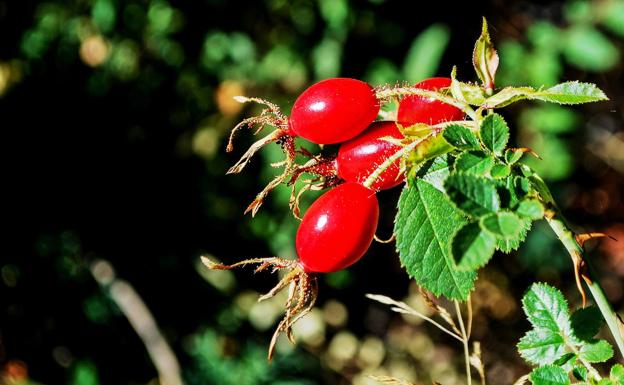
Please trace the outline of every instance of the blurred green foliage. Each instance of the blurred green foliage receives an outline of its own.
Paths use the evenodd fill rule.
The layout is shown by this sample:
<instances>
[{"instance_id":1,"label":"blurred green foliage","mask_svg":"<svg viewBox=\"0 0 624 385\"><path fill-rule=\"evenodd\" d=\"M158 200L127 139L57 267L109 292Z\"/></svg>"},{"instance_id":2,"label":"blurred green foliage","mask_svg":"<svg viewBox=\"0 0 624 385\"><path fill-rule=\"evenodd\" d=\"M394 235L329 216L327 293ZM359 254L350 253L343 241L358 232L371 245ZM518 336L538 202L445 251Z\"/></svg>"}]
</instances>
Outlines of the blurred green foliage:
<instances>
[{"instance_id":1,"label":"blurred green foliage","mask_svg":"<svg viewBox=\"0 0 624 385\"><path fill-rule=\"evenodd\" d=\"M48 179L35 172L8 184L46 195L15 194L16 219L26 218L33 234L16 240L16 247L0 265L5 313L0 318L0 363L4 368L22 359L37 382L73 384L146 383L156 375L145 349L107 292L92 280L90 265L94 258L108 257L123 276L143 295L181 362L183 375L188 384L368 384L365 374L373 372L426 381L429 374L444 385L461 383L445 340L435 344L423 331L393 320L363 299L363 293L375 291L406 296L408 303L418 302L417 290L404 293L407 282L391 246L374 246L370 256L353 268L323 277L320 307L323 336L302 342L303 348L282 350L271 366L264 361L270 326L281 310L273 304L254 308L258 293L275 279L234 272L206 273L196 258L206 252L221 260L270 255L293 258L297 220L286 212L291 190L278 187L252 221L241 213L257 192L277 172L268 164L282 159L279 146L265 148L242 176L222 176L253 138L248 130L238 137L234 155L224 154L226 135L239 120L260 110L235 103L231 97L242 94L267 98L288 109L300 91L314 80L335 76L359 77L375 85L404 81L412 83L432 75L447 76L453 64L471 66L466 60L480 27L480 16L486 14L496 29L493 35L502 58L498 86L509 84L552 85L578 70L588 76L621 74L621 43L624 36L624 1L568 1L562 11L563 19L540 17L537 11L523 16L527 26L519 34L505 29L526 2L500 10L493 1L482 7L436 3L432 12L412 12L401 2L329 0L266 0L244 3L222 1L178 2L159 0L60 0L39 2L0 2L0 28L7 28L0 50L0 109L20 124L4 121L8 131L24 133L10 157L11 163L27 155L39 169L51 163L54 175ZM536 104L521 109L514 115L519 145L531 147L545 160L529 160L546 178L566 182L575 168L586 112ZM500 341L487 340L488 325L514 324L514 301L524 289L520 283L510 288L500 271L517 273L512 257L491 269L481 281L488 294L475 333L497 351L506 352L513 335L500 348ZM521 252L519 274L534 269L551 272L570 268L551 239L537 225ZM514 359L501 354L496 382L513 383ZM381 222L389 230L395 203L389 198ZM28 116L45 115L40 128L26 126ZM99 224L103 210L116 214L111 224ZM53 162L66 151L72 156L66 164ZM67 166L88 168L88 172L68 172ZM73 131L67 128L72 115L79 121ZM51 104L60 111L42 112L41 106ZM319 193L306 196L304 209ZM94 166L90 153L104 160ZM30 148L31 140L44 142L40 147ZM27 207L43 212L28 216ZM102 183L86 183L90 175ZM39 94L59 100L36 99ZM57 348L71 353L53 355ZM136 191L138 184L150 184Z\"/></svg>"}]
</instances>

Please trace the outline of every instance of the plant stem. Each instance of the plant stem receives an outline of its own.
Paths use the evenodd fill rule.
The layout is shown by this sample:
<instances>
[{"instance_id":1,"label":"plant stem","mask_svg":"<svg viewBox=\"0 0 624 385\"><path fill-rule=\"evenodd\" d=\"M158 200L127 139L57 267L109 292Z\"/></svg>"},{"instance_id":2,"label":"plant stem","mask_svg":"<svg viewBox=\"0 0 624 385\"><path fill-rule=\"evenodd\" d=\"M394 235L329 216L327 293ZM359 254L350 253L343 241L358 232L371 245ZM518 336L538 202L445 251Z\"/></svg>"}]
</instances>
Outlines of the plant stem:
<instances>
[{"instance_id":1,"label":"plant stem","mask_svg":"<svg viewBox=\"0 0 624 385\"><path fill-rule=\"evenodd\" d=\"M611 332L621 354L624 358L624 340L620 331L618 317L607 299L603 289L597 279L596 274L582 248L578 243L573 233L565 223L559 212L555 211L553 217L547 219L547 221L572 258L574 263L578 263L583 260L588 266L587 272L589 280L585 280L585 283L589 289Z\"/></svg>"},{"instance_id":2,"label":"plant stem","mask_svg":"<svg viewBox=\"0 0 624 385\"><path fill-rule=\"evenodd\" d=\"M470 355L468 343L468 339L463 319L460 308L459 302L456 299L454 302L461 333L462 338L462 342L464 349L465 361L467 381L467 385L471 385L472 380L471 378L470 359Z\"/></svg>"}]
</instances>

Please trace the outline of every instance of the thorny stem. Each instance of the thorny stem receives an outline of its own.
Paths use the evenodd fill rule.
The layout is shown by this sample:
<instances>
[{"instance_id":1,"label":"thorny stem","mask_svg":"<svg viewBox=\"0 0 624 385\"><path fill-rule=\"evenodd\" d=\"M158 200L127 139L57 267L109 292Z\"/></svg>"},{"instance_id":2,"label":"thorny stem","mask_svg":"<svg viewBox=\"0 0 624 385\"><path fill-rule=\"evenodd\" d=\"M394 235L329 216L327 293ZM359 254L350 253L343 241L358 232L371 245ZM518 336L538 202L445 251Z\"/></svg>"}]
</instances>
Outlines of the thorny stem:
<instances>
[{"instance_id":1,"label":"thorny stem","mask_svg":"<svg viewBox=\"0 0 624 385\"><path fill-rule=\"evenodd\" d=\"M617 315L606 297L603 289L596 278L596 274L583 250L576 240L574 235L564 222L560 214L557 210L552 217L547 218L548 223L568 252L575 264L584 264L587 268L583 276L583 279L593 297L595 302L603 316L623 358L624 356L624 340L619 327L620 322Z\"/></svg>"},{"instance_id":2,"label":"thorny stem","mask_svg":"<svg viewBox=\"0 0 624 385\"><path fill-rule=\"evenodd\" d=\"M596 304L601 312L614 339L622 357L624 357L624 340L620 328L620 321L618 316L609 302L602 287L597 279L597 275L582 247L577 240L575 236L566 223L561 213L555 203L551 193L543 180L534 174L531 179L542 199L548 208L545 218L551 228L568 252L572 259L575 268L577 284L584 298L584 292L581 281L582 278L592 295Z\"/></svg>"},{"instance_id":3,"label":"thorny stem","mask_svg":"<svg viewBox=\"0 0 624 385\"><path fill-rule=\"evenodd\" d=\"M469 104L460 101L454 98L435 91L426 90L414 87L403 87L387 88L383 87L376 90L376 95L378 99L388 99L394 97L413 95L422 96L428 98L434 99L453 106L461 110L473 120L478 120L478 117L476 113Z\"/></svg>"},{"instance_id":4,"label":"thorny stem","mask_svg":"<svg viewBox=\"0 0 624 385\"><path fill-rule=\"evenodd\" d=\"M472 381L471 377L470 360L470 353L468 343L468 338L464 324L463 318L461 312L459 301L455 300L454 302L456 311L457 318L459 323L461 334L463 347L464 347L465 362L467 381L467 385L471 385Z\"/></svg>"}]
</instances>

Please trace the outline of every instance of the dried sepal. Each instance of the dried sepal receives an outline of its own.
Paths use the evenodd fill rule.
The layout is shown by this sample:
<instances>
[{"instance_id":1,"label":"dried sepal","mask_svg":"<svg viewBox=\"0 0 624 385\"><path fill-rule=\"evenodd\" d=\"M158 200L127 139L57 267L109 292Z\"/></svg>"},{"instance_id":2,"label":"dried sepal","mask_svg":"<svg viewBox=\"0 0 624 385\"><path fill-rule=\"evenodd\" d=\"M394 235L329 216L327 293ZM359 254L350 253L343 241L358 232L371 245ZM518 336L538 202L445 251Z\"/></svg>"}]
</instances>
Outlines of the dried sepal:
<instances>
[{"instance_id":1,"label":"dried sepal","mask_svg":"<svg viewBox=\"0 0 624 385\"><path fill-rule=\"evenodd\" d=\"M285 312L284 316L277 326L270 343L267 357L269 361L272 359L274 352L277 340L280 334L284 333L291 342L295 343L292 326L303 317L311 311L315 304L318 294L318 284L316 276L306 273L301 265L299 261L280 258L276 257L264 258L254 258L245 260L229 265L220 264L213 261L206 257L202 256L201 260L204 265L210 269L215 270L229 270L250 265L258 265L254 271L255 273L267 270L274 272L285 269L289 272L269 292L259 297L258 302L274 297L278 293L288 287L288 296L285 305Z\"/></svg>"}]
</instances>

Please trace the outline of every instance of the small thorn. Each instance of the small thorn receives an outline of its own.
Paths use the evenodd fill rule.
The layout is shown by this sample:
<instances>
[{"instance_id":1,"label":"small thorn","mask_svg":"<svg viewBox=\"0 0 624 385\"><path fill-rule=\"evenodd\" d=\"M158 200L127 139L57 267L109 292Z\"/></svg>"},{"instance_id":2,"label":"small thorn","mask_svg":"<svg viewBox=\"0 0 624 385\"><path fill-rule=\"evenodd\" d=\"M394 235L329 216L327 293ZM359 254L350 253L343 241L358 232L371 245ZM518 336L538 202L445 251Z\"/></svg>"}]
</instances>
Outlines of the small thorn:
<instances>
[{"instance_id":1,"label":"small thorn","mask_svg":"<svg viewBox=\"0 0 624 385\"><path fill-rule=\"evenodd\" d=\"M589 233L577 234L575 237L576 240L582 248L583 248L586 241L596 238L600 238L607 237L615 241L617 241L617 239L605 233L599 232L593 232Z\"/></svg>"}]
</instances>

